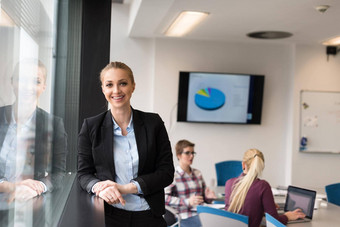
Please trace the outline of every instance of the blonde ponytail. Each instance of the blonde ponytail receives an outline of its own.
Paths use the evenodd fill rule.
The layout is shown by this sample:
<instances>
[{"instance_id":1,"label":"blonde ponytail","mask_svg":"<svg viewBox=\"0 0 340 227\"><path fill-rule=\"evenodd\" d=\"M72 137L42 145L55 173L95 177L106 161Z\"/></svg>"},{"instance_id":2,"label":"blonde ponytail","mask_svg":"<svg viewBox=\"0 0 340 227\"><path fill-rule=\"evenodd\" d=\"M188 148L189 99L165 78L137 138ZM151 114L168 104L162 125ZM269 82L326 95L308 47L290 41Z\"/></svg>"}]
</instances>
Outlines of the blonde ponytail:
<instances>
[{"instance_id":1,"label":"blonde ponytail","mask_svg":"<svg viewBox=\"0 0 340 227\"><path fill-rule=\"evenodd\" d=\"M256 149L250 149L245 152L243 159L243 161L248 168L247 174L239 179L237 183L233 186L232 192L230 198L230 204L228 210L235 213L239 213L244 204L245 199L250 187L255 179L261 175L264 168L264 157L261 151L260 151Z\"/></svg>"}]
</instances>

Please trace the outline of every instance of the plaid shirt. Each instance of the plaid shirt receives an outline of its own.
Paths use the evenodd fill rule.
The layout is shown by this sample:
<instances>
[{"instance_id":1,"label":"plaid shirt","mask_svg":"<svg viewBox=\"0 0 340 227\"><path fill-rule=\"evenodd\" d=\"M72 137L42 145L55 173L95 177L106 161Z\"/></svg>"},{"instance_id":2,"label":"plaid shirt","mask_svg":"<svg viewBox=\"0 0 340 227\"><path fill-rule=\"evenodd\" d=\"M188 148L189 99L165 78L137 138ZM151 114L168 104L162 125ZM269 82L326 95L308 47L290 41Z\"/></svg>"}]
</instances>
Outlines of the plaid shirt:
<instances>
[{"instance_id":1,"label":"plaid shirt","mask_svg":"<svg viewBox=\"0 0 340 227\"><path fill-rule=\"evenodd\" d=\"M206 186L202 176L202 174L199 170L192 168L191 174L189 174L184 171L177 165L174 176L174 180L171 185L165 188L165 201L166 205L170 206L178 210L180 215L183 220L189 217L197 215L197 212L192 210L193 207L189 205L189 200L190 196L195 195L202 195L204 198L204 194Z\"/></svg>"}]
</instances>

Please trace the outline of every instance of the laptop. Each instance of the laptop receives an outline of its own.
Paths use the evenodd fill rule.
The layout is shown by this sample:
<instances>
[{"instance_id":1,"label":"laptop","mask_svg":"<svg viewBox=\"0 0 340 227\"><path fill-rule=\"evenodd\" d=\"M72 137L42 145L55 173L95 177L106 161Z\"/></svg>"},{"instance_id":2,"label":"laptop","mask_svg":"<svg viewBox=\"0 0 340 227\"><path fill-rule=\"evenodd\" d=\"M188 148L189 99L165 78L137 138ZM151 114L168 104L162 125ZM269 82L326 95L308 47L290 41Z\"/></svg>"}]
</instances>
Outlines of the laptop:
<instances>
[{"instance_id":1,"label":"laptop","mask_svg":"<svg viewBox=\"0 0 340 227\"><path fill-rule=\"evenodd\" d=\"M287 190L287 193L286 200L284 208L284 212L290 211L294 211L294 210L299 208L303 211L302 212L306 214L306 216L304 219L300 219L292 221L287 222L290 223L294 223L307 222L312 220L313 214L316 195L316 191L311 190L297 187L293 186L289 186Z\"/></svg>"}]
</instances>

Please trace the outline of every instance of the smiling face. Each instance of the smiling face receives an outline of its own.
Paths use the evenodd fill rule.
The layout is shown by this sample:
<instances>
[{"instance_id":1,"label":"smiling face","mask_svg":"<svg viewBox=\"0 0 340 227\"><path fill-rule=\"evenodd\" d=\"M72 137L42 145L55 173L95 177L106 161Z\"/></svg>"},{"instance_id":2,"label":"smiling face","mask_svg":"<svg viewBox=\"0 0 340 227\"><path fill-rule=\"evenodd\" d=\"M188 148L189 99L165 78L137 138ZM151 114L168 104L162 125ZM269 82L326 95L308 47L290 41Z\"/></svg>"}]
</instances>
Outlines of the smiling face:
<instances>
[{"instance_id":1,"label":"smiling face","mask_svg":"<svg viewBox=\"0 0 340 227\"><path fill-rule=\"evenodd\" d=\"M36 105L37 101L41 94L45 91L46 87L46 78L45 71L43 68L33 64L22 64L17 72L13 76L12 81L12 85L17 98L17 102L20 102L21 105Z\"/></svg>"},{"instance_id":2,"label":"smiling face","mask_svg":"<svg viewBox=\"0 0 340 227\"><path fill-rule=\"evenodd\" d=\"M191 165L192 165L194 158L194 147L190 146L183 148L183 151L179 154L177 155L179 162L181 166L185 166L187 167Z\"/></svg>"},{"instance_id":3,"label":"smiling face","mask_svg":"<svg viewBox=\"0 0 340 227\"><path fill-rule=\"evenodd\" d=\"M135 83L131 79L126 71L122 69L118 68L112 68L104 72L101 78L102 86L102 91L106 99L111 105L113 109L126 108L130 108L130 100L135 88Z\"/></svg>"}]
</instances>

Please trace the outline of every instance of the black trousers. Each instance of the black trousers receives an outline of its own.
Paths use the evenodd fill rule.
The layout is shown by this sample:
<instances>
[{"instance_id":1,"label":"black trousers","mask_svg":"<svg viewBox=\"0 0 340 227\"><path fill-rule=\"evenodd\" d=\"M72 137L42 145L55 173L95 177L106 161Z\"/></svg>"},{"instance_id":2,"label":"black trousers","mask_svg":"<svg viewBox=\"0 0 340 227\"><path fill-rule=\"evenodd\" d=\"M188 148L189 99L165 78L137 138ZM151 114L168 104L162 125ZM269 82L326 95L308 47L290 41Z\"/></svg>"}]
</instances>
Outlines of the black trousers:
<instances>
[{"instance_id":1,"label":"black trousers","mask_svg":"<svg viewBox=\"0 0 340 227\"><path fill-rule=\"evenodd\" d=\"M164 216L156 216L150 211L152 210L140 211L129 211L116 208L104 202L105 214L105 223L107 227L166 227L167 225L163 217Z\"/></svg>"}]
</instances>

